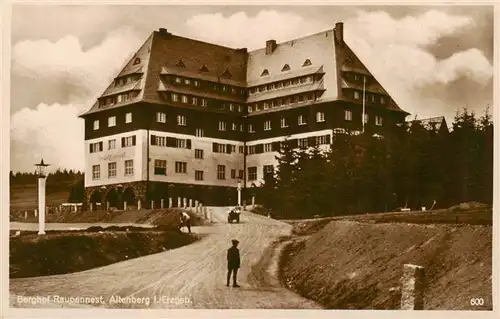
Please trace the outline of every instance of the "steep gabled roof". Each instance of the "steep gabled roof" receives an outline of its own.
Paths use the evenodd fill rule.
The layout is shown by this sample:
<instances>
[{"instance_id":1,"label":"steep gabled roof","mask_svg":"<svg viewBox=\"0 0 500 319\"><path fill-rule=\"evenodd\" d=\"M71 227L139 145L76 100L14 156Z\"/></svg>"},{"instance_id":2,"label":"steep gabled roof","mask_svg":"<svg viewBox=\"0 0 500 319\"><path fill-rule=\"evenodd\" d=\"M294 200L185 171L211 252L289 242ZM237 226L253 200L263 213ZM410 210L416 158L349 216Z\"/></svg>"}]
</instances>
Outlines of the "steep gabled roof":
<instances>
[{"instance_id":1,"label":"steep gabled roof","mask_svg":"<svg viewBox=\"0 0 500 319\"><path fill-rule=\"evenodd\" d=\"M437 116L439 117L435 117L420 119L408 121L411 123L418 123L427 129L430 129L434 127L438 130L440 130L444 123L444 128L448 129L445 118L444 116Z\"/></svg>"}]
</instances>

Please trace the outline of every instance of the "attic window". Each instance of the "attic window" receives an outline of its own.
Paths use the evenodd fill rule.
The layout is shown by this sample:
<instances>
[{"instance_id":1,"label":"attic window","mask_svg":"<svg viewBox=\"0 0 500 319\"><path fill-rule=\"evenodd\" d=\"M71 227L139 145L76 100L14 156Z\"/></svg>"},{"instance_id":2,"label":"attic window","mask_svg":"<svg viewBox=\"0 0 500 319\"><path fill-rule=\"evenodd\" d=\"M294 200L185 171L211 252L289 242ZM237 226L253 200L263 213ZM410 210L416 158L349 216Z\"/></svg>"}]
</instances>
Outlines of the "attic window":
<instances>
[{"instance_id":1,"label":"attic window","mask_svg":"<svg viewBox=\"0 0 500 319\"><path fill-rule=\"evenodd\" d=\"M282 69L281 71L284 72L285 71L289 71L290 69L289 65L287 64L285 64Z\"/></svg>"},{"instance_id":2,"label":"attic window","mask_svg":"<svg viewBox=\"0 0 500 319\"><path fill-rule=\"evenodd\" d=\"M224 77L231 78L232 76L228 69L226 69L222 75Z\"/></svg>"},{"instance_id":3,"label":"attic window","mask_svg":"<svg viewBox=\"0 0 500 319\"><path fill-rule=\"evenodd\" d=\"M206 65L203 65L200 69L201 72L209 72L208 67L207 69Z\"/></svg>"},{"instance_id":4,"label":"attic window","mask_svg":"<svg viewBox=\"0 0 500 319\"><path fill-rule=\"evenodd\" d=\"M141 63L141 59L138 57L136 57L133 63L133 65L136 65Z\"/></svg>"},{"instance_id":5,"label":"attic window","mask_svg":"<svg viewBox=\"0 0 500 319\"><path fill-rule=\"evenodd\" d=\"M269 75L269 73L267 69L264 69L262 73L261 72L261 76L265 76Z\"/></svg>"},{"instance_id":6,"label":"attic window","mask_svg":"<svg viewBox=\"0 0 500 319\"><path fill-rule=\"evenodd\" d=\"M182 60L179 60L176 65L178 67L185 68L185 66Z\"/></svg>"},{"instance_id":7,"label":"attic window","mask_svg":"<svg viewBox=\"0 0 500 319\"><path fill-rule=\"evenodd\" d=\"M303 66L303 67L312 65L311 61L308 59L307 58L302 66Z\"/></svg>"}]
</instances>

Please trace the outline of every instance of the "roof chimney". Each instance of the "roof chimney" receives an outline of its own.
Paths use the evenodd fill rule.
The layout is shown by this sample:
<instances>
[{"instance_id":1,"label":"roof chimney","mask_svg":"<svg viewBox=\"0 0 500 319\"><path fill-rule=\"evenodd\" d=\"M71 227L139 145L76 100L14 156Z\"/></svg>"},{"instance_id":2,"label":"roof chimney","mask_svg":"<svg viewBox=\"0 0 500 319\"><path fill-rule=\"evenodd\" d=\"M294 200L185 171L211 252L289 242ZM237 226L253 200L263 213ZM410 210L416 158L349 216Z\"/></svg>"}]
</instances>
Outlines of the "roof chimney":
<instances>
[{"instance_id":1,"label":"roof chimney","mask_svg":"<svg viewBox=\"0 0 500 319\"><path fill-rule=\"evenodd\" d=\"M266 42L266 55L272 54L276 48L277 47L276 40L269 40L267 41Z\"/></svg>"},{"instance_id":2,"label":"roof chimney","mask_svg":"<svg viewBox=\"0 0 500 319\"><path fill-rule=\"evenodd\" d=\"M335 24L335 29L334 34L335 32L335 38L337 42L341 44L344 42L343 35L343 22L339 22Z\"/></svg>"}]
</instances>

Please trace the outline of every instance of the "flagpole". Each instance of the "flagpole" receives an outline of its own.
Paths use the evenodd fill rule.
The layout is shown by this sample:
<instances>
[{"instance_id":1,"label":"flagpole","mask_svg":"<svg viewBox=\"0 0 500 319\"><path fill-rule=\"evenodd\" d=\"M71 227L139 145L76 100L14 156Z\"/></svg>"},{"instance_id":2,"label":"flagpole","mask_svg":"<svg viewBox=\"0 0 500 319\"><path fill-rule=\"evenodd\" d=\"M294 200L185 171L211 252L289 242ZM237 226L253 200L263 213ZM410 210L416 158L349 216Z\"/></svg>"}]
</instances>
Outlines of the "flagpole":
<instances>
[{"instance_id":1,"label":"flagpole","mask_svg":"<svg viewBox=\"0 0 500 319\"><path fill-rule=\"evenodd\" d=\"M362 131L364 134L365 120L365 94L366 80L366 76L363 76L363 97L362 120Z\"/></svg>"}]
</instances>

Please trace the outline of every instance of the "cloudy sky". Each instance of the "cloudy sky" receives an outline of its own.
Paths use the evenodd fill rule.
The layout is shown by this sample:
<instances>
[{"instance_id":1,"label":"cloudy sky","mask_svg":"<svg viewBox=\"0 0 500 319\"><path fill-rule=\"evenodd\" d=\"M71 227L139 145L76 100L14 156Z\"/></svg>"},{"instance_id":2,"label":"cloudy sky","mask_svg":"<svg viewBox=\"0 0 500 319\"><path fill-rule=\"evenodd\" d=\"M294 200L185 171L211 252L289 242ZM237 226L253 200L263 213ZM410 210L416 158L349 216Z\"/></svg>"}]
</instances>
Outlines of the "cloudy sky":
<instances>
[{"instance_id":1,"label":"cloudy sky","mask_svg":"<svg viewBox=\"0 0 500 319\"><path fill-rule=\"evenodd\" d=\"M487 105L493 105L493 9L487 6L479 7L399 7L367 6L363 7L221 6L81 6L15 5L12 10L11 113L11 170L16 171L32 171L33 165L42 155L54 168L84 169L83 122L76 116L89 108L124 64L153 30L163 27L176 34L232 47L247 47L251 49L262 47L269 38L283 41L333 28L336 21L344 21L346 41L403 109L420 118L445 115L450 123L456 110L465 106L481 114Z\"/></svg>"}]
</instances>

